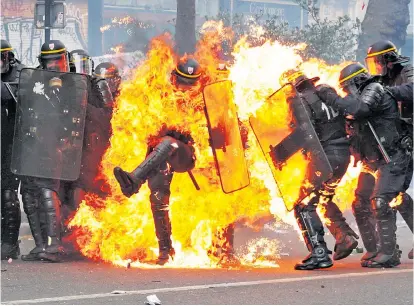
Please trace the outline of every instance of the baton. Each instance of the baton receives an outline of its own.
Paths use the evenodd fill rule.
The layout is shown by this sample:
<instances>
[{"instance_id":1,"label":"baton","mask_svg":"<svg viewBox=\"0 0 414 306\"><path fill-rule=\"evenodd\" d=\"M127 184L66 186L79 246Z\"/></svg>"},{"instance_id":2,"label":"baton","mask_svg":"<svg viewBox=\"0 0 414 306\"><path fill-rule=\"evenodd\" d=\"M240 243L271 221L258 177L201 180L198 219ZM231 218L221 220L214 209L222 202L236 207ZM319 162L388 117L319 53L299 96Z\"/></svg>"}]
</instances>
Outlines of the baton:
<instances>
[{"instance_id":1,"label":"baton","mask_svg":"<svg viewBox=\"0 0 414 306\"><path fill-rule=\"evenodd\" d=\"M191 171L192 170L187 171L188 175L189 173L190 178L192 181L196 189L196 190L200 190L200 188L194 176Z\"/></svg>"},{"instance_id":2,"label":"baton","mask_svg":"<svg viewBox=\"0 0 414 306\"><path fill-rule=\"evenodd\" d=\"M382 144L371 123L367 120L367 123L378 145L378 147L384 159L387 164L390 163L391 160L385 149Z\"/></svg>"},{"instance_id":3,"label":"baton","mask_svg":"<svg viewBox=\"0 0 414 306\"><path fill-rule=\"evenodd\" d=\"M5 85L7 89L11 95L15 102L16 104L17 102L18 104L17 99L13 93L11 88L10 85L15 85L19 84L15 82L14 83L10 83L4 82Z\"/></svg>"}]
</instances>

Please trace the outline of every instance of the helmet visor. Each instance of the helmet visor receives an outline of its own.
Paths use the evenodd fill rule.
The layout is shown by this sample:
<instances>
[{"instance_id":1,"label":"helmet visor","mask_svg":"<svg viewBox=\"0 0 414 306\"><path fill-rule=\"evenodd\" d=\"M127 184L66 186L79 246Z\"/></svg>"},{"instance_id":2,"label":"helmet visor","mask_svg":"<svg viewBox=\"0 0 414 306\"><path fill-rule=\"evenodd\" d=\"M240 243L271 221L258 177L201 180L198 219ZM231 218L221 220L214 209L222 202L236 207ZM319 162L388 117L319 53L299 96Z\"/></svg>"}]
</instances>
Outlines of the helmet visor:
<instances>
[{"instance_id":1,"label":"helmet visor","mask_svg":"<svg viewBox=\"0 0 414 306\"><path fill-rule=\"evenodd\" d=\"M72 61L76 69L76 73L90 75L92 74L92 61L90 57L85 57L84 55L78 54L73 54L72 57Z\"/></svg>"},{"instance_id":2,"label":"helmet visor","mask_svg":"<svg viewBox=\"0 0 414 306\"><path fill-rule=\"evenodd\" d=\"M382 55L381 57L375 56L371 57L366 57L365 62L368 70L371 75L385 75L386 73L386 66L383 60L382 59Z\"/></svg>"},{"instance_id":3,"label":"helmet visor","mask_svg":"<svg viewBox=\"0 0 414 306\"><path fill-rule=\"evenodd\" d=\"M48 57L42 58L42 65L44 69L52 71L67 72L69 71L69 67L66 54L62 54L58 55L53 55L53 57Z\"/></svg>"},{"instance_id":4,"label":"helmet visor","mask_svg":"<svg viewBox=\"0 0 414 306\"><path fill-rule=\"evenodd\" d=\"M9 55L7 51L5 52L1 52L1 63L0 65L1 73L7 73L9 69Z\"/></svg>"}]
</instances>

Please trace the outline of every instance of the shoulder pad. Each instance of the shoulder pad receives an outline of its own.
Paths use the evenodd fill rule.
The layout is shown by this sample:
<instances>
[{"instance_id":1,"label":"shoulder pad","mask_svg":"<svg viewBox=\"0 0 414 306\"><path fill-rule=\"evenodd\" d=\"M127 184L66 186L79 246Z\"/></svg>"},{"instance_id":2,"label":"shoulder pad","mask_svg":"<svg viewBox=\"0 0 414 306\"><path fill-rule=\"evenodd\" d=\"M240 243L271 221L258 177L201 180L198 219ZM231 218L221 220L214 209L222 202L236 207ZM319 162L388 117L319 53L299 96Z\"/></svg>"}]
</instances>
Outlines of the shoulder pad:
<instances>
[{"instance_id":1,"label":"shoulder pad","mask_svg":"<svg viewBox=\"0 0 414 306\"><path fill-rule=\"evenodd\" d=\"M404 83L413 82L414 80L414 69L412 65L410 64L406 64L408 65L404 65L402 70L401 71L401 76L403 77Z\"/></svg>"},{"instance_id":2,"label":"shoulder pad","mask_svg":"<svg viewBox=\"0 0 414 306\"><path fill-rule=\"evenodd\" d=\"M367 85L363 90L361 94L360 99L365 103L374 108L378 106L381 102L385 91L382 85L378 83L374 82Z\"/></svg>"}]
</instances>

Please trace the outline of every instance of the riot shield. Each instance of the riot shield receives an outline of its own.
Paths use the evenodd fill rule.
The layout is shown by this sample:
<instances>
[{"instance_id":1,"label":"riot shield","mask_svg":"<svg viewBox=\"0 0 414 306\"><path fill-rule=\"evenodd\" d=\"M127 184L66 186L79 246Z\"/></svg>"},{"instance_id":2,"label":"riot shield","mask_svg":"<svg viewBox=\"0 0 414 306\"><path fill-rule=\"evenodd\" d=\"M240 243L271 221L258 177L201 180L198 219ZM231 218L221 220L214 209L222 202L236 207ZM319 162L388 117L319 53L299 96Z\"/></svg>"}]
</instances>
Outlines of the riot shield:
<instances>
[{"instance_id":1,"label":"riot shield","mask_svg":"<svg viewBox=\"0 0 414 306\"><path fill-rule=\"evenodd\" d=\"M316 133L306 108L292 85L288 84L270 96L262 107L249 120L252 128L266 158L285 204L288 210L292 210L295 205L301 201L331 177L332 169Z\"/></svg>"},{"instance_id":2,"label":"riot shield","mask_svg":"<svg viewBox=\"0 0 414 306\"><path fill-rule=\"evenodd\" d=\"M250 183L247 165L245 158L242 140L239 128L239 123L233 98L231 81L226 80L210 84L205 87L203 91L203 95L205 104L205 112L207 120L211 146L213 150L216 168L220 178L222 189L224 193L230 193L247 187Z\"/></svg>"},{"instance_id":3,"label":"riot shield","mask_svg":"<svg viewBox=\"0 0 414 306\"><path fill-rule=\"evenodd\" d=\"M73 181L79 177L84 131L88 90L88 81L87 76L73 73L64 73L26 68L21 71L18 90L18 103L12 153L11 171L17 175L66 180Z\"/></svg>"}]
</instances>

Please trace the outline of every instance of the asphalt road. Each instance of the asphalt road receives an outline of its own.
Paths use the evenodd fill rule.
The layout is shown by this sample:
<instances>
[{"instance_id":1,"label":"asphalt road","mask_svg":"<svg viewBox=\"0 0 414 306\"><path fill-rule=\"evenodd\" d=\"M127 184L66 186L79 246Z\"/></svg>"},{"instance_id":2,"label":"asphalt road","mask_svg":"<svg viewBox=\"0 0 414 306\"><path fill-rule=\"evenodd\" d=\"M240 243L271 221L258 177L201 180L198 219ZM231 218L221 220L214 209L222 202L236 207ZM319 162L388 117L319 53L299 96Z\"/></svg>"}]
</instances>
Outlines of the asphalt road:
<instances>
[{"instance_id":1,"label":"asphalt road","mask_svg":"<svg viewBox=\"0 0 414 306\"><path fill-rule=\"evenodd\" d=\"M183 269L161 268L153 269L119 268L106 264L83 260L56 264L37 262L29 263L16 260L10 263L2 260L1 286L2 304L128 304L143 305L149 295L156 294L163 304L381 304L385 305L402 304L413 305L413 261L407 258L407 253L412 246L412 234L401 219L398 223L398 240L403 252L402 265L392 269L373 269L361 268L359 264L360 254L354 254L344 260L336 262L333 268L320 271L296 271L292 269L294 263L302 259L307 252L295 233L286 231L253 233L246 229L237 229L236 234L236 246L242 244L244 240L260 236L264 236L276 238L284 242L283 252L287 255L278 260L279 268L244 268L237 270L215 269ZM27 253L34 243L23 235L21 246L23 255ZM327 236L328 244L332 245L332 238Z\"/></svg>"}]
</instances>

